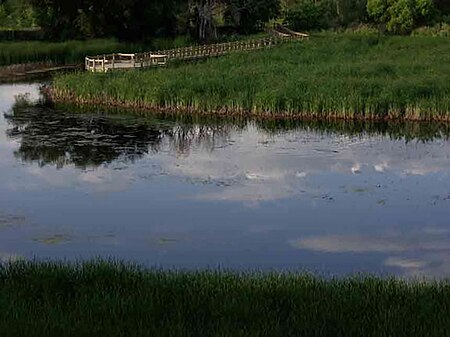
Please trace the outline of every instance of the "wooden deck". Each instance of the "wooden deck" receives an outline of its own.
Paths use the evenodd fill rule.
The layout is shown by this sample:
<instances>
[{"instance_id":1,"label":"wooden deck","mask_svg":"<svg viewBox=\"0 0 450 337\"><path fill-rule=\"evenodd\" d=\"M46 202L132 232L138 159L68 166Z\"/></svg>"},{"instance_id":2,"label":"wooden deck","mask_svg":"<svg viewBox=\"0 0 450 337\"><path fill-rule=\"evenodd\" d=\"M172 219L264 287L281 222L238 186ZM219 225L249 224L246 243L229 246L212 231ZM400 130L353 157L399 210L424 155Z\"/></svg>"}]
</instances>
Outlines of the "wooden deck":
<instances>
[{"instance_id":1,"label":"wooden deck","mask_svg":"<svg viewBox=\"0 0 450 337\"><path fill-rule=\"evenodd\" d=\"M269 48L289 41L309 38L309 35L292 31L283 26L279 26L273 30L271 36L259 39L247 40L227 43L193 46L189 47L158 51L143 53L126 54L120 53L85 57L85 70L92 72L106 72L120 70L163 66L172 61L185 61L211 57L215 57L238 51L248 51Z\"/></svg>"}]
</instances>

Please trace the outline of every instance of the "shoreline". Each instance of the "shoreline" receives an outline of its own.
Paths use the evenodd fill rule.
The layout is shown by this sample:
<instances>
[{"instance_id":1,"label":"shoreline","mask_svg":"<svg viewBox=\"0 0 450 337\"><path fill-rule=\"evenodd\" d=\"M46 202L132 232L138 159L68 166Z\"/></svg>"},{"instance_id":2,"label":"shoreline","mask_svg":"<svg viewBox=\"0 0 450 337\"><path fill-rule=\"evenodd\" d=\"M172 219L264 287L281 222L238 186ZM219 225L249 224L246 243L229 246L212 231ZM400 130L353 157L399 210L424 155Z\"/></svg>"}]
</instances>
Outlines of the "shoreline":
<instances>
[{"instance_id":1,"label":"shoreline","mask_svg":"<svg viewBox=\"0 0 450 337\"><path fill-rule=\"evenodd\" d=\"M115 98L106 96L95 98L85 98L70 92L58 90L51 86L43 89L43 94L50 103L55 104L63 103L80 107L92 107L110 109L120 109L145 113L169 115L178 115L182 114L195 116L226 117L236 117L251 118L263 120L277 120L318 121L355 121L378 122L395 122L450 123L450 111L444 116L438 116L431 114L422 118L417 118L417 113L413 112L410 115L408 112L402 113L398 111L391 111L385 115L380 117L354 114L348 117L331 113L297 112L290 111L274 113L270 112L260 112L241 109L233 109L226 106L219 109L200 109L188 106L164 106L152 105L140 102L126 101L122 101Z\"/></svg>"},{"instance_id":2,"label":"shoreline","mask_svg":"<svg viewBox=\"0 0 450 337\"><path fill-rule=\"evenodd\" d=\"M94 335L117 336L354 336L446 336L450 325L450 293L449 280L437 281L408 281L391 278L383 279L364 275L328 280L306 273L271 273L247 272L241 273L217 270L191 272L157 269L145 269L134 264L112 260L97 259L79 263L23 261L0 264L0 300L3 309L0 319L3 336L89 336Z\"/></svg>"},{"instance_id":3,"label":"shoreline","mask_svg":"<svg viewBox=\"0 0 450 337\"><path fill-rule=\"evenodd\" d=\"M318 35L325 38L310 39L301 43L282 44L279 48L267 49L251 53L230 53L227 57L216 58L197 64L187 64L159 69L125 72L113 72L105 74L77 73L54 77L52 100L81 106L89 105L168 114L189 114L219 116L231 116L278 120L338 120L450 122L450 87L445 75L450 73L448 41L440 38L432 39L425 38L361 36L343 33L334 35L328 34Z\"/></svg>"},{"instance_id":4,"label":"shoreline","mask_svg":"<svg viewBox=\"0 0 450 337\"><path fill-rule=\"evenodd\" d=\"M0 83L12 83L16 82L25 81L47 77L51 76L55 73L62 72L73 71L78 70L82 68L82 64L56 64L52 62L40 62L36 63L32 63L14 64L0 67Z\"/></svg>"}]
</instances>

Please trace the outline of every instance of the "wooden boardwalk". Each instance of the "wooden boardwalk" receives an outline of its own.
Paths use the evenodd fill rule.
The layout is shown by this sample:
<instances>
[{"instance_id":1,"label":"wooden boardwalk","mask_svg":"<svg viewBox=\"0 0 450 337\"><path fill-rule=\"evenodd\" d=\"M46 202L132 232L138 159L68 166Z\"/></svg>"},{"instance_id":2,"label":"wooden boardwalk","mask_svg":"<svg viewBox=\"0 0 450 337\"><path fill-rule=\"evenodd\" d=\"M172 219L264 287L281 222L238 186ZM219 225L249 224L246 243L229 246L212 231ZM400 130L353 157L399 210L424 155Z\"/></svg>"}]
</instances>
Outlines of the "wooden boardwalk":
<instances>
[{"instance_id":1,"label":"wooden boardwalk","mask_svg":"<svg viewBox=\"0 0 450 337\"><path fill-rule=\"evenodd\" d=\"M85 57L85 70L92 72L106 72L120 70L142 68L163 66L172 61L186 61L204 58L220 56L236 51L246 51L270 48L288 41L307 39L309 35L292 31L283 26L278 26L269 32L272 35L264 38L226 43L204 45L150 52L129 54L117 53L105 55L91 56Z\"/></svg>"}]
</instances>

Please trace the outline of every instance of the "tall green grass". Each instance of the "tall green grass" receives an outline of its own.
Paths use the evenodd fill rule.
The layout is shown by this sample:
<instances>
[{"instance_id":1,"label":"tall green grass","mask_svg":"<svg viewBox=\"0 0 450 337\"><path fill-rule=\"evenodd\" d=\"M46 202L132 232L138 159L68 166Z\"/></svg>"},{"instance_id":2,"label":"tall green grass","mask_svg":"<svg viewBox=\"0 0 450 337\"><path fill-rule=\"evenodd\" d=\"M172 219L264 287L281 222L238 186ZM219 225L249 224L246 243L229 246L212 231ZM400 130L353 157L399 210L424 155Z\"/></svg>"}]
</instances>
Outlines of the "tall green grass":
<instances>
[{"instance_id":1,"label":"tall green grass","mask_svg":"<svg viewBox=\"0 0 450 337\"><path fill-rule=\"evenodd\" d=\"M121 52L125 53L130 52L139 52L151 50L159 50L183 47L190 45L192 41L185 37L179 37L175 38L159 38L151 40L147 44L141 43L133 43L119 42L113 39L95 39L83 41L74 40L62 42L32 41L0 42L0 65L6 65L23 63L42 62L51 62L59 64L76 63L84 63L85 56L91 56L101 54L116 53Z\"/></svg>"},{"instance_id":2,"label":"tall green grass","mask_svg":"<svg viewBox=\"0 0 450 337\"><path fill-rule=\"evenodd\" d=\"M156 107L218 112L288 116L314 118L360 118L450 119L450 42L449 38L429 37L402 37L353 34L326 34L312 36L309 41L286 44L274 49L255 52L238 53L196 64L187 64L170 68L107 74L97 74L81 73L64 75L55 79L56 92L62 96L74 94L78 102L92 102L137 107Z\"/></svg>"},{"instance_id":3,"label":"tall green grass","mask_svg":"<svg viewBox=\"0 0 450 337\"><path fill-rule=\"evenodd\" d=\"M23 63L46 62L51 62L59 64L74 63L84 63L85 56L122 51L134 51L139 46L133 46L128 44L120 43L111 39L94 39L96 40L56 42L32 41L10 42L0 42L0 65L6 65Z\"/></svg>"},{"instance_id":4,"label":"tall green grass","mask_svg":"<svg viewBox=\"0 0 450 337\"><path fill-rule=\"evenodd\" d=\"M196 272L192 273L156 270L146 270L124 264L100 261L73 265L54 263L18 262L0 267L0 336L11 336L160 336L225 336L229 337L294 336L448 336L450 329L450 286L448 281L426 283L364 277L325 280L308 275L247 273L241 274L213 271Z\"/></svg>"}]
</instances>

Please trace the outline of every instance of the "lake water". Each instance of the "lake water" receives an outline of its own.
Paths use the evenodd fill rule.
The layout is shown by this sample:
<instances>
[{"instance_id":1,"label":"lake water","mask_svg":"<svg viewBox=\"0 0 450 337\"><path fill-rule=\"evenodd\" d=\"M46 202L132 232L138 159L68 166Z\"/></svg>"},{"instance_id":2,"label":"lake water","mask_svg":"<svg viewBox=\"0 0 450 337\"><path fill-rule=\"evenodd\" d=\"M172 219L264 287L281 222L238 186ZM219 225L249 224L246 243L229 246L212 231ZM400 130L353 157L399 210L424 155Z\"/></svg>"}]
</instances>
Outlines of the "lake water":
<instances>
[{"instance_id":1,"label":"lake water","mask_svg":"<svg viewBox=\"0 0 450 337\"><path fill-rule=\"evenodd\" d=\"M327 276L339 276L363 272L385 275L441 278L450 276L450 144L447 126L408 125L404 126L285 123L203 121L112 113L62 111L26 104L14 95L29 93L28 101L38 99L38 84L0 85L0 259L5 260L23 258L79 259L98 256L120 258L151 266L189 269L216 268L308 271Z\"/></svg>"}]
</instances>

